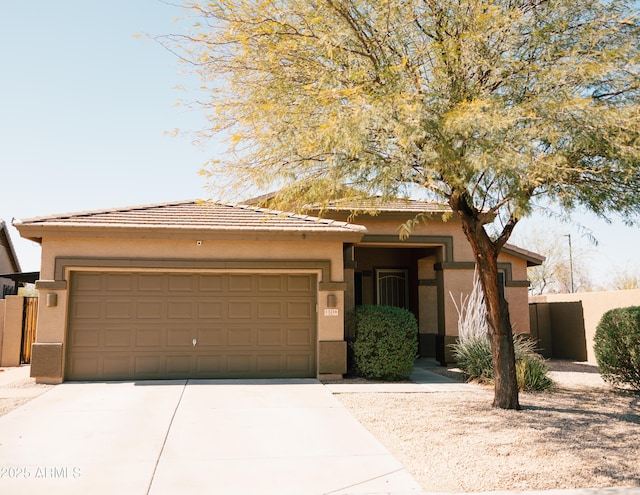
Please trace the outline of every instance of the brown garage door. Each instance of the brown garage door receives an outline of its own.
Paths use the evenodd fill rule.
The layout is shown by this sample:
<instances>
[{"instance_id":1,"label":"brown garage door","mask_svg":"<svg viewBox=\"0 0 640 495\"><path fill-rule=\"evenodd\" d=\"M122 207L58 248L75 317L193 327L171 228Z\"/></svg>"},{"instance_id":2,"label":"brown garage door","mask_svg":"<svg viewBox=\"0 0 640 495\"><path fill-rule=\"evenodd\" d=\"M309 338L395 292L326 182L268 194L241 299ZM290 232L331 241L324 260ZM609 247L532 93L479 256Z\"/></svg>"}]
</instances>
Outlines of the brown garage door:
<instances>
[{"instance_id":1,"label":"brown garage door","mask_svg":"<svg viewBox=\"0 0 640 495\"><path fill-rule=\"evenodd\" d=\"M138 379L288 377L314 377L316 373L316 329L315 275L305 274L282 274L114 272L73 272L71 278L65 379L70 380L115 380Z\"/></svg>"}]
</instances>

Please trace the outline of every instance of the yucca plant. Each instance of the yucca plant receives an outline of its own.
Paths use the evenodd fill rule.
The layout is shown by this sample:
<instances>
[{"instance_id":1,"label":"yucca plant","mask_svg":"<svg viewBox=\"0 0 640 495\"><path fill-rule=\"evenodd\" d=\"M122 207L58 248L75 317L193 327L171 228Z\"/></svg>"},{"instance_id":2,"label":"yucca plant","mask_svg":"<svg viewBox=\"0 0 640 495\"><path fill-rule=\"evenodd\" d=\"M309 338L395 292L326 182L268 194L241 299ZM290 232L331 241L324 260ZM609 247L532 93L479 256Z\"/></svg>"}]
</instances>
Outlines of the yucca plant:
<instances>
[{"instance_id":1,"label":"yucca plant","mask_svg":"<svg viewBox=\"0 0 640 495\"><path fill-rule=\"evenodd\" d=\"M476 271L472 292L466 297L461 296L460 305L454 301L458 315L458 342L451 346L458 366L469 379L473 379L483 383L493 383L494 372L488 328L486 307L479 278ZM549 389L553 384L548 375L548 368L543 357L535 352L535 342L521 335L514 335L514 347L516 362L516 374L519 390L538 391Z\"/></svg>"}]
</instances>

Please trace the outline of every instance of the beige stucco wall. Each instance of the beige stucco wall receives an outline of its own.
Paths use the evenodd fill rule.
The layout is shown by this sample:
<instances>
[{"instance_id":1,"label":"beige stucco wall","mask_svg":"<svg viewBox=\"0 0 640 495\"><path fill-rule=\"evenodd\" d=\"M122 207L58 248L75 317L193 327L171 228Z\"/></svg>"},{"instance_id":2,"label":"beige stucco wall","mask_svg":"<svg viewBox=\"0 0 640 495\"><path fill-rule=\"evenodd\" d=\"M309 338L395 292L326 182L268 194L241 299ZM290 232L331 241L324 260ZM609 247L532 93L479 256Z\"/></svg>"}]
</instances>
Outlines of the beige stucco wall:
<instances>
[{"instance_id":1,"label":"beige stucco wall","mask_svg":"<svg viewBox=\"0 0 640 495\"><path fill-rule=\"evenodd\" d=\"M452 220L444 222L438 217L434 215L433 219L425 223L421 223L415 227L411 234L413 236L435 235L438 236L451 236L453 243L454 261L473 261L473 254L470 246L462 231L460 223ZM395 215L382 214L372 217L364 215L358 216L354 219L354 223L364 225L367 229L367 235L399 235L399 228L406 220L406 215Z\"/></svg>"},{"instance_id":2,"label":"beige stucco wall","mask_svg":"<svg viewBox=\"0 0 640 495\"><path fill-rule=\"evenodd\" d=\"M439 214L434 215L426 222L419 222L405 242L399 239L400 226L409 218L406 213L384 212L374 216L362 214L350 220L367 228L366 236L358 246L400 247L415 248L433 246L433 255L418 260L418 278L424 282L418 289L418 310L420 317L419 326L421 334L445 336L445 347L456 340L458 315L455 305L472 290L475 259L470 245L463 232L459 221L454 218L444 222ZM505 296L509 305L513 330L517 333L530 333L530 324L528 308L527 262L524 258L503 252L498 259L500 270L504 270L506 279ZM363 300L364 304L372 302L371 284L363 286ZM375 258L370 258L371 266L358 262L358 270L369 270L377 264ZM343 212L330 212L328 216L343 220L347 219ZM385 266L394 266L393 259L385 257ZM451 247L452 257L445 256L447 247ZM400 260L398 266L407 266L407 260ZM375 236L386 236L386 239L375 239Z\"/></svg>"},{"instance_id":3,"label":"beige stucco wall","mask_svg":"<svg viewBox=\"0 0 640 495\"><path fill-rule=\"evenodd\" d=\"M507 287L505 290L505 297L509 305L510 318L513 332L517 334L530 334L530 323L528 303L528 292L527 288L513 287Z\"/></svg>"},{"instance_id":4,"label":"beige stucco wall","mask_svg":"<svg viewBox=\"0 0 640 495\"><path fill-rule=\"evenodd\" d=\"M529 298L529 303L550 303L573 302L582 302L587 352L587 358L588 362L596 364L596 360L593 348L593 340L597 326L603 314L607 311L616 308L640 305L640 290L623 290L625 291L596 292L592 292L568 294L546 294Z\"/></svg>"},{"instance_id":5,"label":"beige stucco wall","mask_svg":"<svg viewBox=\"0 0 640 495\"><path fill-rule=\"evenodd\" d=\"M330 273L324 275L328 280L322 280L322 269L306 269L302 271L318 273L318 282L343 282L343 254L342 243L337 241L325 242L300 238L296 242L260 239L246 241L228 240L219 240L175 239L168 240L156 239L114 238L55 238L43 238L42 253L41 280L60 280L60 274L56 274L55 261L57 257L81 258L106 258L131 259L130 269L136 269L136 259L186 260L216 260L221 261L238 260L255 261L258 267L260 261L280 260L313 261L330 261ZM68 288L57 289L44 287L39 292L40 299L36 337L37 343L64 343L66 331ZM319 341L342 341L344 337L344 292L339 289L318 290L318 308L317 335ZM337 316L324 314L329 293L335 295L339 312ZM57 294L57 306L47 306L47 294ZM55 377L41 377L43 381L55 382ZM295 269L282 268L278 271L295 271ZM61 279L66 280L68 273L64 273Z\"/></svg>"},{"instance_id":6,"label":"beige stucco wall","mask_svg":"<svg viewBox=\"0 0 640 495\"><path fill-rule=\"evenodd\" d=\"M24 301L24 296L7 296L4 300L3 308L0 312L3 320L0 353L0 366L20 366L20 356L22 336L22 325Z\"/></svg>"},{"instance_id":7,"label":"beige stucco wall","mask_svg":"<svg viewBox=\"0 0 640 495\"><path fill-rule=\"evenodd\" d=\"M437 255L435 255L425 257L418 260L418 280L429 281L431 285L420 285L418 288L418 299L420 319L419 324L419 332L425 334L438 334L438 298L437 277L434 267L437 261Z\"/></svg>"}]
</instances>

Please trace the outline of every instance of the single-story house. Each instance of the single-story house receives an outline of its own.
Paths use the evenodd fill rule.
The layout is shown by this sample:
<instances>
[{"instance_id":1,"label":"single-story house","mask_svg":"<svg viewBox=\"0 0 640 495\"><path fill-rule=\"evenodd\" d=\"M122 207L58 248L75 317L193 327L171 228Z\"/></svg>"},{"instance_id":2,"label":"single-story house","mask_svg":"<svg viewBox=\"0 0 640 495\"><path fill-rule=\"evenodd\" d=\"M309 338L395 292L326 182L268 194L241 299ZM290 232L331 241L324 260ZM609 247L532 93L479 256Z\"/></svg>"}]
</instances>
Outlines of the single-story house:
<instances>
[{"instance_id":1,"label":"single-story house","mask_svg":"<svg viewBox=\"0 0 640 495\"><path fill-rule=\"evenodd\" d=\"M442 221L442 208L419 200L386 203L347 222L349 211L331 207L322 218L270 210L255 206L215 202L187 201L52 216L21 220L14 224L22 236L42 244L41 278L37 283L40 300L36 340L32 349L31 374L41 382L57 383L67 380L101 380L190 378L305 377L336 377L346 372L345 312L359 304L387 304L406 307L417 316L420 332L420 354L450 360L449 346L457 336L457 314L454 302L471 290L474 268L472 253L457 221ZM516 332L529 333L526 266L542 263L539 255L508 245L500 256L499 265ZM434 212L428 221L421 223L407 240L399 240L398 225L425 210Z\"/></svg>"}]
</instances>

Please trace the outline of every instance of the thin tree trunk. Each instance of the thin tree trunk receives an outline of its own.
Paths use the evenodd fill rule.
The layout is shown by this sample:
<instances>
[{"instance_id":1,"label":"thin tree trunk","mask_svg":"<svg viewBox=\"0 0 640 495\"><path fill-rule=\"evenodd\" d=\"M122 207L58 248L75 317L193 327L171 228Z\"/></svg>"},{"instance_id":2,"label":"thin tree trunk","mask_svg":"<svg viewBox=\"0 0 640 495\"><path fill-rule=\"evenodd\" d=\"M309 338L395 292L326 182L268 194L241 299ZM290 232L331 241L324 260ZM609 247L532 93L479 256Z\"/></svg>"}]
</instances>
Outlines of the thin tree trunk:
<instances>
[{"instance_id":1,"label":"thin tree trunk","mask_svg":"<svg viewBox=\"0 0 640 495\"><path fill-rule=\"evenodd\" d=\"M483 225L466 204L463 198L453 198L450 203L452 207L459 215L462 221L462 228L472 248L476 262L487 309L488 324L494 370L494 396L493 407L520 410L516 373L513 335L507 303L500 288L500 281L498 275L497 260L500 248L490 238L486 232Z\"/></svg>"},{"instance_id":2,"label":"thin tree trunk","mask_svg":"<svg viewBox=\"0 0 640 495\"><path fill-rule=\"evenodd\" d=\"M487 306L489 329L494 370L494 397L493 406L504 409L520 409L516 373L513 337L507 303L500 289L497 267L497 259L480 257L483 262L479 262L479 271L485 297L485 302Z\"/></svg>"}]
</instances>

